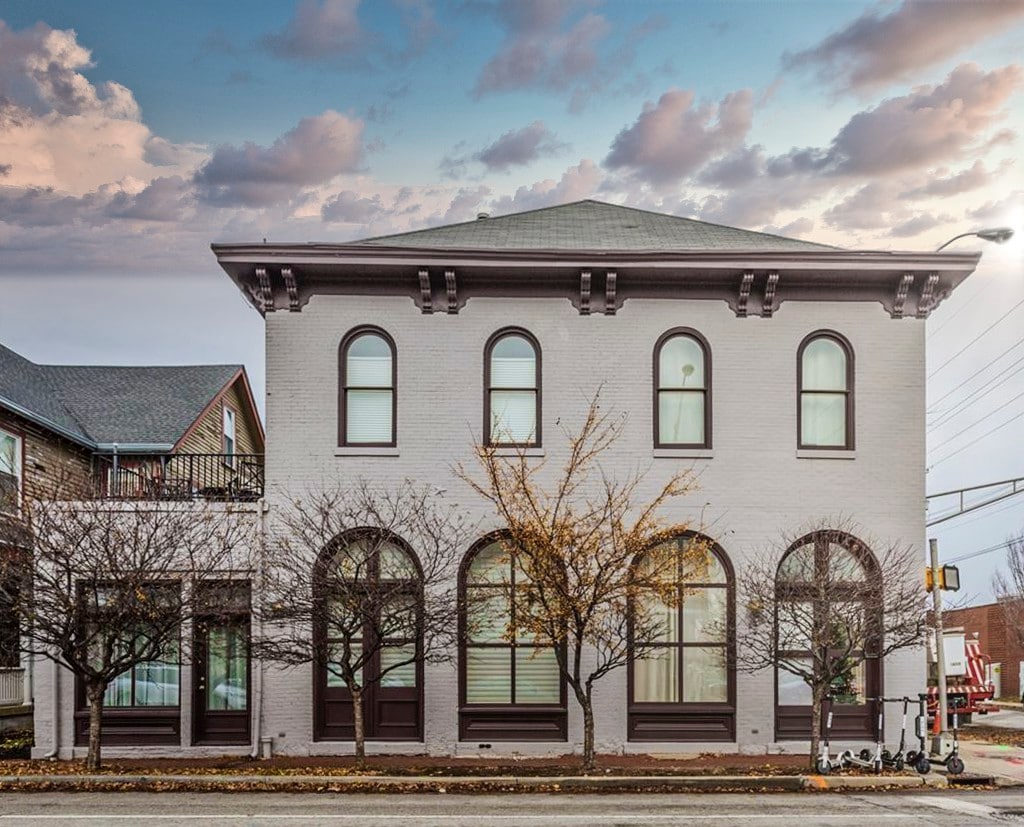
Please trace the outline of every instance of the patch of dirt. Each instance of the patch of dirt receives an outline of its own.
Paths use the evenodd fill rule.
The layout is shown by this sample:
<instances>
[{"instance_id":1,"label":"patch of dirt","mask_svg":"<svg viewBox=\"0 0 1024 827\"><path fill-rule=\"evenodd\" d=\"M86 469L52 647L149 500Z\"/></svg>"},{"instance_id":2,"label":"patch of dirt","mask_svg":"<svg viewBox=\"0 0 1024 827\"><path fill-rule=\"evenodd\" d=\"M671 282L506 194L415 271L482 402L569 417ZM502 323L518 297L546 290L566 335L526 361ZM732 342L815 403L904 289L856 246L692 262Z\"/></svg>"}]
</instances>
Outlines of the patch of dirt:
<instances>
[{"instance_id":1,"label":"patch of dirt","mask_svg":"<svg viewBox=\"0 0 1024 827\"><path fill-rule=\"evenodd\" d=\"M104 760L103 774L148 774L228 775L233 774L342 776L360 775L423 776L582 776L578 756L566 755L557 757L510 759L450 758L419 756L375 756L368 759L364 768L358 770L353 757L281 757L260 761L236 757L210 758L117 759ZM600 755L597 760L597 769L590 775L613 775L704 776L727 775L768 776L808 773L807 757L802 755L744 755L707 753L677 758L655 758L648 755ZM84 761L9 761L0 761L0 775L86 774Z\"/></svg>"},{"instance_id":2,"label":"patch of dirt","mask_svg":"<svg viewBox=\"0 0 1024 827\"><path fill-rule=\"evenodd\" d=\"M1019 747L1024 747L1024 729L1013 729L980 724L973 724L959 732L959 736L961 740L1005 745Z\"/></svg>"}]
</instances>

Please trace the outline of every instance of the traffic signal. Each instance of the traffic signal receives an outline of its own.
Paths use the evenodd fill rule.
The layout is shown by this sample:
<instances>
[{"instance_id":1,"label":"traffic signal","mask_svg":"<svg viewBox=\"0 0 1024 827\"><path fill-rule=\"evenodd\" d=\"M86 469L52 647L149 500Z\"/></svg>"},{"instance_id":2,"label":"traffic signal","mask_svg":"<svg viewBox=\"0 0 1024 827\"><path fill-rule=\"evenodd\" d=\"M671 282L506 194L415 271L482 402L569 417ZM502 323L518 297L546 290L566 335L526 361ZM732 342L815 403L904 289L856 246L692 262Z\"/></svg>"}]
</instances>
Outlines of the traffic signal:
<instances>
[{"instance_id":1,"label":"traffic signal","mask_svg":"<svg viewBox=\"0 0 1024 827\"><path fill-rule=\"evenodd\" d=\"M958 591L960 587L959 569L955 566L947 565L939 569L939 589L945 591ZM925 583L927 592L931 592L935 586L933 568L927 567L925 571Z\"/></svg>"}]
</instances>

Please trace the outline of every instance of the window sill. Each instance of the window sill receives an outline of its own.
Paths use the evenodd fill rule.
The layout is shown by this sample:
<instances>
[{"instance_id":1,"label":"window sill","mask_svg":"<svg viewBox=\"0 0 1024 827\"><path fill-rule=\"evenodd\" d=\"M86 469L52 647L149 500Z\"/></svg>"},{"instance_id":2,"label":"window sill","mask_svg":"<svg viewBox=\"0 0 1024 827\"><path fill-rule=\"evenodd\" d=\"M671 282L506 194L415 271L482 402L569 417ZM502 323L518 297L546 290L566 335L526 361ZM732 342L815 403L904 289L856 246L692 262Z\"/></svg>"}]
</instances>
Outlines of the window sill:
<instances>
[{"instance_id":1,"label":"window sill","mask_svg":"<svg viewBox=\"0 0 1024 827\"><path fill-rule=\"evenodd\" d=\"M334 452L335 457L397 457L401 455L397 447L370 447L349 446L347 447L337 447Z\"/></svg>"},{"instance_id":2,"label":"window sill","mask_svg":"<svg viewBox=\"0 0 1024 827\"><path fill-rule=\"evenodd\" d=\"M523 449L519 448L505 447L499 447L494 449L495 456L504 457L515 457L521 455L527 457L545 457L545 450L541 447L532 447Z\"/></svg>"},{"instance_id":3,"label":"window sill","mask_svg":"<svg viewBox=\"0 0 1024 827\"><path fill-rule=\"evenodd\" d=\"M690 448L655 448L653 451L653 458L700 459L713 459L714 453L712 449Z\"/></svg>"},{"instance_id":4,"label":"window sill","mask_svg":"<svg viewBox=\"0 0 1024 827\"><path fill-rule=\"evenodd\" d=\"M796 449L796 458L811 459L848 460L852 460L856 459L856 451L847 449Z\"/></svg>"}]
</instances>

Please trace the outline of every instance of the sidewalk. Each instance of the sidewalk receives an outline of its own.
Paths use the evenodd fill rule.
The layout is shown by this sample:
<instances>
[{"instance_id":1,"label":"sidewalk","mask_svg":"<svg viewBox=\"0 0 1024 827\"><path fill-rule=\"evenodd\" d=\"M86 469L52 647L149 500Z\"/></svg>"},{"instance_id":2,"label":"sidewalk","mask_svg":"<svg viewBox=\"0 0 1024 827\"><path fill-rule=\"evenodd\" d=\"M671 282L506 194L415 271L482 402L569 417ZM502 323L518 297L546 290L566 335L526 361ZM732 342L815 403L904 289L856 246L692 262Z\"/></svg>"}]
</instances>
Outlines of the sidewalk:
<instances>
[{"instance_id":1,"label":"sidewalk","mask_svg":"<svg viewBox=\"0 0 1024 827\"><path fill-rule=\"evenodd\" d=\"M960 751L965 764L967 773L984 775L993 777L997 786L1024 786L1024 748L998 744L961 740Z\"/></svg>"},{"instance_id":2,"label":"sidewalk","mask_svg":"<svg viewBox=\"0 0 1024 827\"><path fill-rule=\"evenodd\" d=\"M0 791L83 791L102 790L132 791L315 792L362 793L373 792L454 794L459 793L620 792L786 792L856 789L862 790L946 788L945 775L933 773L928 775L847 775L825 776L800 775L756 776L483 776L478 777L262 775L255 774L193 775L158 774L154 775L63 774L13 775L0 776Z\"/></svg>"}]
</instances>

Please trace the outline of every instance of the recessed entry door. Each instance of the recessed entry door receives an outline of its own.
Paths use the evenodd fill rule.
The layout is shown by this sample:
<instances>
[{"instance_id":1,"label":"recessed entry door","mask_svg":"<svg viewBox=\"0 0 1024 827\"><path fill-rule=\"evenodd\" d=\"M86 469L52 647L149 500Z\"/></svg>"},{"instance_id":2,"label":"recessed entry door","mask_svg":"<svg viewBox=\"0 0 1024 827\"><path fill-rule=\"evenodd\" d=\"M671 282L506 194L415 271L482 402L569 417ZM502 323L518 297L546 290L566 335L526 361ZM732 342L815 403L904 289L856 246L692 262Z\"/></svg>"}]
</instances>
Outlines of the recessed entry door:
<instances>
[{"instance_id":1,"label":"recessed entry door","mask_svg":"<svg viewBox=\"0 0 1024 827\"><path fill-rule=\"evenodd\" d=\"M250 742L250 715L249 618L245 617L197 620L193 671L194 693L194 740L196 744L244 744Z\"/></svg>"}]
</instances>

